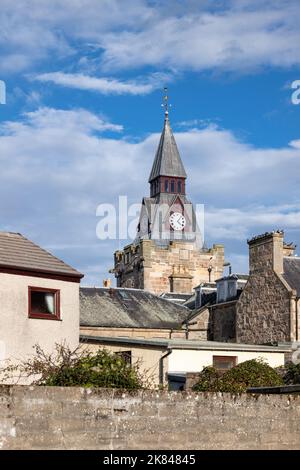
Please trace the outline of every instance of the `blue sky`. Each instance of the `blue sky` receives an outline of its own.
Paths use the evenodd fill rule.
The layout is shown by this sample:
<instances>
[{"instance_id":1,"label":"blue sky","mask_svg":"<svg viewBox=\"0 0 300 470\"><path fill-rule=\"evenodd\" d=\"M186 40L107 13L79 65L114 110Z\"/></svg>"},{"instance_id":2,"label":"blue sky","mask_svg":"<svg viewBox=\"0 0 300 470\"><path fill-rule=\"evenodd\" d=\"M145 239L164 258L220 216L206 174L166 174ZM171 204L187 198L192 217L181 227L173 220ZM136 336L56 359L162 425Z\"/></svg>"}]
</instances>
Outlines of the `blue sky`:
<instances>
[{"instance_id":1,"label":"blue sky","mask_svg":"<svg viewBox=\"0 0 300 470\"><path fill-rule=\"evenodd\" d=\"M116 203L119 194L128 196L130 202L139 202L148 192L148 178L163 123L163 113L161 108L162 88L168 86L172 105L170 119L188 175L188 193L193 202L205 204L205 236L207 244L225 243L226 258L232 262L234 272L247 271L248 253L246 239L255 234L279 228L286 231L286 240L300 244L300 107L291 103L291 82L300 79L300 52L299 5L297 0L168 1L118 0L1 0L0 29L0 79L5 81L7 89L7 105L0 105L0 212L0 229L21 232L86 274L84 284L101 285L113 263L113 253L123 242L98 240L96 236L96 209L99 203Z\"/></svg>"}]
</instances>

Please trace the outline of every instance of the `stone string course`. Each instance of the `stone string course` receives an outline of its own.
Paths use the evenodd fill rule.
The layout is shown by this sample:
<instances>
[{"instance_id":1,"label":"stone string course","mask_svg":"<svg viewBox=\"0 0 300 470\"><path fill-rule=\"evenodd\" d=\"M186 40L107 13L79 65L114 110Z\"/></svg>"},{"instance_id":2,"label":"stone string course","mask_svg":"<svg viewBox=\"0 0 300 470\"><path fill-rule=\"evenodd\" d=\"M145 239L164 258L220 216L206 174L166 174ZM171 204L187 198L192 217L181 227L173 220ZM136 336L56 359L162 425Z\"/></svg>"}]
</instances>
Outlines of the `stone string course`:
<instances>
[{"instance_id":1,"label":"stone string course","mask_svg":"<svg viewBox=\"0 0 300 470\"><path fill-rule=\"evenodd\" d=\"M74 387L66 388L57 387L1 386L0 391L0 449L176 449L192 450L201 449L300 449L300 395L247 395L233 396L229 394L161 392L147 391L130 393L111 390L94 390Z\"/></svg>"}]
</instances>

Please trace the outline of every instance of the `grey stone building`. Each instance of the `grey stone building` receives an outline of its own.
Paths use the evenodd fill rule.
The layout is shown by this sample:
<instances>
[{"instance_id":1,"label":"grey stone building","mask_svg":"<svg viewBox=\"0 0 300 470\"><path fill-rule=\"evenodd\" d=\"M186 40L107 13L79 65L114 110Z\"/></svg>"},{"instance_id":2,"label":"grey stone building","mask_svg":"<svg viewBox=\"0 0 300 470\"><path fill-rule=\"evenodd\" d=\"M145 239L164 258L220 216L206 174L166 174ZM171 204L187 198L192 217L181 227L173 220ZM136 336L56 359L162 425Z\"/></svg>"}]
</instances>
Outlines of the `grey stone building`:
<instances>
[{"instance_id":1,"label":"grey stone building","mask_svg":"<svg viewBox=\"0 0 300 470\"><path fill-rule=\"evenodd\" d=\"M295 246L284 242L284 231L278 231L263 234L248 240L249 250L249 275L231 275L217 280L214 287L210 285L210 292L198 288L202 292L199 303L197 305L197 288L194 298L195 303L188 301L184 304L194 309L188 320L189 337L201 336L203 340L257 344L293 343L299 341L300 329L300 260L295 254Z\"/></svg>"},{"instance_id":2,"label":"grey stone building","mask_svg":"<svg viewBox=\"0 0 300 470\"><path fill-rule=\"evenodd\" d=\"M249 262L250 274L249 279L237 303L236 316L236 341L245 343L262 344L277 342L289 342L298 341L300 332L299 325L300 305L299 301L300 293L300 259L294 253L296 246L284 243L284 231L277 231L255 237L248 241L249 249Z\"/></svg>"}]
</instances>

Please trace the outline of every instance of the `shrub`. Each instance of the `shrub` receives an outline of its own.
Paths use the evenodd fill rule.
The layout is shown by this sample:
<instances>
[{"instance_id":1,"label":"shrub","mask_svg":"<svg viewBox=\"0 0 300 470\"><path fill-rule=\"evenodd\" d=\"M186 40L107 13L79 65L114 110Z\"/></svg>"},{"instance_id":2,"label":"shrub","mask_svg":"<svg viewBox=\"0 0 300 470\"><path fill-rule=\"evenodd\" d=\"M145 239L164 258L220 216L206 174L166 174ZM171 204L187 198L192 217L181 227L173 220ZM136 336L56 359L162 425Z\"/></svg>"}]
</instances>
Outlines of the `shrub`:
<instances>
[{"instance_id":1,"label":"shrub","mask_svg":"<svg viewBox=\"0 0 300 470\"><path fill-rule=\"evenodd\" d=\"M222 378L220 391L224 392L239 393L246 392L247 388L252 387L275 386L283 385L283 380L276 370L271 367L262 360L256 359L246 361L227 371Z\"/></svg>"},{"instance_id":2,"label":"shrub","mask_svg":"<svg viewBox=\"0 0 300 470\"><path fill-rule=\"evenodd\" d=\"M300 362L299 364L295 364L291 362L287 364L285 373L284 378L284 380L285 384L290 385L300 384Z\"/></svg>"},{"instance_id":3,"label":"shrub","mask_svg":"<svg viewBox=\"0 0 300 470\"><path fill-rule=\"evenodd\" d=\"M143 388L144 382L140 374L138 365L134 366L127 363L123 358L104 349L98 351L94 354L81 347L72 350L64 344L56 344L54 353L50 354L45 353L38 345L34 346L35 353L34 356L16 365L10 365L1 370L1 375L5 382L17 382L24 379L29 379L34 385L63 386L74 386L95 387L118 388L133 390Z\"/></svg>"},{"instance_id":4,"label":"shrub","mask_svg":"<svg viewBox=\"0 0 300 470\"><path fill-rule=\"evenodd\" d=\"M256 359L243 362L229 370L222 375L217 370L212 367L208 367L204 368L200 375L198 383L192 388L197 391L216 391L234 393L241 393L246 392L247 388L251 387L270 386L276 386L284 384L282 377L271 367L262 360Z\"/></svg>"},{"instance_id":5,"label":"shrub","mask_svg":"<svg viewBox=\"0 0 300 470\"><path fill-rule=\"evenodd\" d=\"M218 391L219 389L220 374L215 368L211 366L207 366L206 368L205 366L199 376L199 381L193 386L193 390L196 391L202 392L209 391Z\"/></svg>"}]
</instances>

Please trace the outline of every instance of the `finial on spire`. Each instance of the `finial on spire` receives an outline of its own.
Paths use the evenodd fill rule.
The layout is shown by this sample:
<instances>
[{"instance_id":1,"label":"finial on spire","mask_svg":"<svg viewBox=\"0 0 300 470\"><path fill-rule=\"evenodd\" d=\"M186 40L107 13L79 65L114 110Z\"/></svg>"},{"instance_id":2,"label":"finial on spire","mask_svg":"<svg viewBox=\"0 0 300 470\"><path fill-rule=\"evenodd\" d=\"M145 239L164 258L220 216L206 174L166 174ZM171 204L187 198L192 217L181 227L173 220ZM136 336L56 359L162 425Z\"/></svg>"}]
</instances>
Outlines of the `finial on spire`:
<instances>
[{"instance_id":1,"label":"finial on spire","mask_svg":"<svg viewBox=\"0 0 300 470\"><path fill-rule=\"evenodd\" d=\"M164 93L163 102L161 106L165 108L165 117L168 118L169 108L173 105L169 104L168 88L166 87L164 87Z\"/></svg>"}]
</instances>

